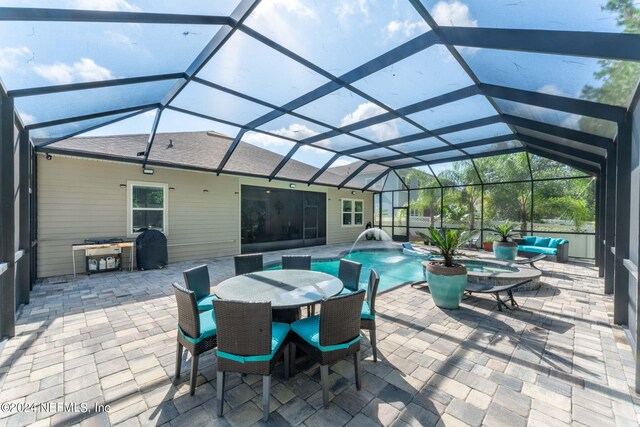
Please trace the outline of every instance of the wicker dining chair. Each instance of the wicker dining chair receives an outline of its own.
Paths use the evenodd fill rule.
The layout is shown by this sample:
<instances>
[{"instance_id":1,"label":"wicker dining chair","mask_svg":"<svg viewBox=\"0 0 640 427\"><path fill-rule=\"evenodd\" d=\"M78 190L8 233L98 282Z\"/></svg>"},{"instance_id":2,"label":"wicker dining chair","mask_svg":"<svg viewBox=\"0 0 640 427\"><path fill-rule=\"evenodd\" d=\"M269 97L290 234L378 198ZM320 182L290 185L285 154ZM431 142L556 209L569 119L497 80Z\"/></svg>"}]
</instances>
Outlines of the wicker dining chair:
<instances>
[{"instance_id":1,"label":"wicker dining chair","mask_svg":"<svg viewBox=\"0 0 640 427\"><path fill-rule=\"evenodd\" d=\"M367 291L365 300L362 307L360 328L369 331L370 340L374 362L377 362L377 352L376 329L375 304L380 278L380 277L376 271L372 269L369 278Z\"/></svg>"},{"instance_id":2,"label":"wicker dining chair","mask_svg":"<svg viewBox=\"0 0 640 427\"><path fill-rule=\"evenodd\" d=\"M202 265L190 269L183 272L184 281L187 289L191 290L195 293L198 310L202 311L205 310L213 310L212 301L218 298L210 293L210 281L208 269L207 265Z\"/></svg>"},{"instance_id":3,"label":"wicker dining chair","mask_svg":"<svg viewBox=\"0 0 640 427\"><path fill-rule=\"evenodd\" d=\"M190 394L194 396L197 376L199 356L203 353L216 347L217 343L216 335L217 329L213 311L207 311L199 312L197 306L195 293L181 286L177 283L173 283L173 287L178 309L178 325L176 359L175 378L179 378L181 371L183 347L187 349L191 355Z\"/></svg>"},{"instance_id":4,"label":"wicker dining chair","mask_svg":"<svg viewBox=\"0 0 640 427\"><path fill-rule=\"evenodd\" d=\"M217 416L223 416L225 378L226 372L263 375L263 421L267 423L269 416L269 410L271 375L274 367L281 355L284 355L284 377L288 381L289 369L289 356L288 345L290 328L288 324L276 322L272 322L270 302L245 302L225 300L217 300L213 302L218 328L217 371Z\"/></svg>"},{"instance_id":5,"label":"wicker dining chair","mask_svg":"<svg viewBox=\"0 0 640 427\"><path fill-rule=\"evenodd\" d=\"M282 255L282 270L290 269L307 270L311 270L311 255Z\"/></svg>"},{"instance_id":6,"label":"wicker dining chair","mask_svg":"<svg viewBox=\"0 0 640 427\"><path fill-rule=\"evenodd\" d=\"M362 264L360 263L344 259L340 259L339 267L338 278L343 282L344 288L341 294L345 294L359 290L359 284L360 276L362 268Z\"/></svg>"},{"instance_id":7,"label":"wicker dining chair","mask_svg":"<svg viewBox=\"0 0 640 427\"><path fill-rule=\"evenodd\" d=\"M282 269L285 270L290 269L307 270L311 270L311 255L282 255ZM309 316L315 314L315 305L309 305L306 307ZM286 317L293 320L286 322L288 323L300 319L300 314L295 319L289 313ZM278 317L283 317L282 315L278 314Z\"/></svg>"},{"instance_id":8,"label":"wicker dining chair","mask_svg":"<svg viewBox=\"0 0 640 427\"><path fill-rule=\"evenodd\" d=\"M263 271L263 256L260 252L259 254L254 254L238 255L234 257L235 275L240 275L255 272Z\"/></svg>"},{"instance_id":9,"label":"wicker dining chair","mask_svg":"<svg viewBox=\"0 0 640 427\"><path fill-rule=\"evenodd\" d=\"M360 317L365 293L363 289L355 292L330 298L322 302L320 315L310 317L294 322L291 326L292 334L290 346L290 354L295 354L296 346L300 347L311 359L320 364L323 401L324 407L328 407L329 395L329 364L335 362L353 354L356 384L356 388L360 391L361 385L360 360ZM293 375L295 368L294 363L291 363Z\"/></svg>"}]
</instances>

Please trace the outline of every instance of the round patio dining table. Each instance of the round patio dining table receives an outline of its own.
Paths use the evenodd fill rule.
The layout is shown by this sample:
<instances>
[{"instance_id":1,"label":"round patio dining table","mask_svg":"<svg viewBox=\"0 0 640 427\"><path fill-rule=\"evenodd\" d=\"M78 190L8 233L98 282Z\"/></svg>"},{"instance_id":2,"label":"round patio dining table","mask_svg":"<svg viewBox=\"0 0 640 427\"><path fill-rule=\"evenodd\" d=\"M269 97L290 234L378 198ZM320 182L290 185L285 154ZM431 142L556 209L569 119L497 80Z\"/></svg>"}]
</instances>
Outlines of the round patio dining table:
<instances>
[{"instance_id":1,"label":"round patio dining table","mask_svg":"<svg viewBox=\"0 0 640 427\"><path fill-rule=\"evenodd\" d=\"M236 276L223 281L212 289L213 293L221 299L236 300L249 302L270 301L273 309L290 309L310 305L339 294L343 288L343 284L340 279L325 273L306 270L269 270Z\"/></svg>"}]
</instances>

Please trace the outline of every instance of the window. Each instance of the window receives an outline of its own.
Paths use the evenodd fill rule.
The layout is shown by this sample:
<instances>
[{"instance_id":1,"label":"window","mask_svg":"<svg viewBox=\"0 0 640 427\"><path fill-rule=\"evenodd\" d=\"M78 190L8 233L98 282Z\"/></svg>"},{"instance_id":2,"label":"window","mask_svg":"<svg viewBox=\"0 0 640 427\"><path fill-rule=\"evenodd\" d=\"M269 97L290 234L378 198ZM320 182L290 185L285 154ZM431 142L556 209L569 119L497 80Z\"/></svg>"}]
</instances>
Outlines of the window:
<instances>
[{"instance_id":1,"label":"window","mask_svg":"<svg viewBox=\"0 0 640 427\"><path fill-rule=\"evenodd\" d=\"M356 226L363 225L364 215L364 200L342 199L342 226Z\"/></svg>"},{"instance_id":2,"label":"window","mask_svg":"<svg viewBox=\"0 0 640 427\"><path fill-rule=\"evenodd\" d=\"M133 236L147 229L157 230L167 234L167 193L168 187L166 184L162 184L139 182L128 182L128 235Z\"/></svg>"}]
</instances>

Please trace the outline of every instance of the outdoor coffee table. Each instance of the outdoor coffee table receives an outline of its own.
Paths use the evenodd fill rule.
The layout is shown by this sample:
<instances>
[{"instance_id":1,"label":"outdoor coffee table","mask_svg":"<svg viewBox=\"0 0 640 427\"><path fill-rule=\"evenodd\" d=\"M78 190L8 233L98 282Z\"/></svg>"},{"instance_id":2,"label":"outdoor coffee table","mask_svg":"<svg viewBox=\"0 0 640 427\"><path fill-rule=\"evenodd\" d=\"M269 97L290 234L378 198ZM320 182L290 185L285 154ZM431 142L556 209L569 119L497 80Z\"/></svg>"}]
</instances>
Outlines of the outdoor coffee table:
<instances>
[{"instance_id":1,"label":"outdoor coffee table","mask_svg":"<svg viewBox=\"0 0 640 427\"><path fill-rule=\"evenodd\" d=\"M497 285L481 283L476 283L468 282L465 291L467 294L478 293L492 294L497 301L497 306L499 311L502 311L502 305L507 309L511 309L513 307L519 307L513 296L513 289L521 285L531 282L531 278L525 280L504 285ZM512 307L510 307L500 298L499 293L501 292L506 292Z\"/></svg>"},{"instance_id":2,"label":"outdoor coffee table","mask_svg":"<svg viewBox=\"0 0 640 427\"><path fill-rule=\"evenodd\" d=\"M313 304L338 294L343 290L343 284L340 279L325 273L305 270L270 270L231 277L212 288L213 294L222 299L236 300L249 302L270 301L273 309L295 309Z\"/></svg>"}]
</instances>

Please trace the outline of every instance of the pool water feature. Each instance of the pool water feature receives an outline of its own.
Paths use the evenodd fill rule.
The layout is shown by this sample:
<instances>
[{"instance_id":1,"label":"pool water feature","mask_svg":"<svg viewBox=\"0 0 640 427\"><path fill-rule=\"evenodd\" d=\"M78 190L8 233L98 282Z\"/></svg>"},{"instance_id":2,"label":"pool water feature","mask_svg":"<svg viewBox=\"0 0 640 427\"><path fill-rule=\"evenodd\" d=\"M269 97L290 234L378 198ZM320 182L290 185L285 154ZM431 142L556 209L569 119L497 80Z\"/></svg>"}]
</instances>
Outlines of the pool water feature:
<instances>
[{"instance_id":1,"label":"pool water feature","mask_svg":"<svg viewBox=\"0 0 640 427\"><path fill-rule=\"evenodd\" d=\"M426 276L422 263L429 258L406 255L399 249L371 249L367 250L360 250L345 254L341 257L363 264L360 280L360 289L366 289L370 272L372 268L376 270L380 276L379 292L387 291L397 287L412 283L426 281ZM539 270L494 260L487 261L474 259L462 259L457 261L466 266L468 271L468 280L473 282L501 284L512 283L530 278L534 283L517 288L521 290L537 289L540 285L538 281L541 274ZM326 273L337 277L339 268L339 258L313 260L310 266L312 270ZM271 263L266 266L266 270L281 269L281 263Z\"/></svg>"}]
</instances>

